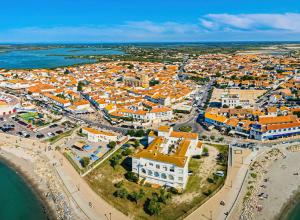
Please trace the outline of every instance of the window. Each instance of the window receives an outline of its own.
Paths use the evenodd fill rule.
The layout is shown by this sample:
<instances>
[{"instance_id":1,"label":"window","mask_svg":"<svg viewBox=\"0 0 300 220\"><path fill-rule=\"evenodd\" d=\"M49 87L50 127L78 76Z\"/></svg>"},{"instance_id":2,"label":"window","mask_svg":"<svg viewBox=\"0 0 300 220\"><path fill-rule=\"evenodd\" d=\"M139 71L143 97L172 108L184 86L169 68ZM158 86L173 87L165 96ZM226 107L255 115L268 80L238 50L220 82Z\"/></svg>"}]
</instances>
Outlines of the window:
<instances>
[{"instance_id":1,"label":"window","mask_svg":"<svg viewBox=\"0 0 300 220\"><path fill-rule=\"evenodd\" d=\"M146 173L146 171L143 167L142 169L142 173Z\"/></svg>"},{"instance_id":2,"label":"window","mask_svg":"<svg viewBox=\"0 0 300 220\"><path fill-rule=\"evenodd\" d=\"M167 166L164 166L162 167L164 171L167 171Z\"/></svg>"},{"instance_id":3,"label":"window","mask_svg":"<svg viewBox=\"0 0 300 220\"><path fill-rule=\"evenodd\" d=\"M160 169L160 165L158 163L156 166L157 169Z\"/></svg>"},{"instance_id":4,"label":"window","mask_svg":"<svg viewBox=\"0 0 300 220\"><path fill-rule=\"evenodd\" d=\"M182 182L183 180L183 178L182 177L178 177L178 180Z\"/></svg>"},{"instance_id":5,"label":"window","mask_svg":"<svg viewBox=\"0 0 300 220\"><path fill-rule=\"evenodd\" d=\"M161 178L166 179L167 177L167 175L163 173L162 175L161 173Z\"/></svg>"},{"instance_id":6,"label":"window","mask_svg":"<svg viewBox=\"0 0 300 220\"><path fill-rule=\"evenodd\" d=\"M148 170L148 175L152 176L153 174L154 173L150 170Z\"/></svg>"},{"instance_id":7,"label":"window","mask_svg":"<svg viewBox=\"0 0 300 220\"><path fill-rule=\"evenodd\" d=\"M174 168L170 168L170 172L174 172Z\"/></svg>"},{"instance_id":8,"label":"window","mask_svg":"<svg viewBox=\"0 0 300 220\"><path fill-rule=\"evenodd\" d=\"M158 172L154 172L154 176L157 177L159 177L159 173Z\"/></svg>"},{"instance_id":9,"label":"window","mask_svg":"<svg viewBox=\"0 0 300 220\"><path fill-rule=\"evenodd\" d=\"M173 175L169 175L169 179L172 180L174 180L174 176Z\"/></svg>"},{"instance_id":10,"label":"window","mask_svg":"<svg viewBox=\"0 0 300 220\"><path fill-rule=\"evenodd\" d=\"M182 169L178 169L178 173L181 174L183 174L183 170Z\"/></svg>"},{"instance_id":11,"label":"window","mask_svg":"<svg viewBox=\"0 0 300 220\"><path fill-rule=\"evenodd\" d=\"M150 166L153 166L153 163L149 163Z\"/></svg>"}]
</instances>

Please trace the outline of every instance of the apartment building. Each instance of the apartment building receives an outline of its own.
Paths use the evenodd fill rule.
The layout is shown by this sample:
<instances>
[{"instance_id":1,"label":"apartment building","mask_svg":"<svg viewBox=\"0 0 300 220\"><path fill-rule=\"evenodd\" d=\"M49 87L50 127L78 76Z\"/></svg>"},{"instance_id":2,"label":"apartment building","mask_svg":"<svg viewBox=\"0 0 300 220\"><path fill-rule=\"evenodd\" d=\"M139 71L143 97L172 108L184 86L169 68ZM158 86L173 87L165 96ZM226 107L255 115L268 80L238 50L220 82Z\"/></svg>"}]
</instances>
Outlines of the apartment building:
<instances>
[{"instance_id":1,"label":"apartment building","mask_svg":"<svg viewBox=\"0 0 300 220\"><path fill-rule=\"evenodd\" d=\"M82 129L82 133L87 135L88 139L88 141L93 142L106 142L108 143L112 141L117 141L119 137L118 138L118 134L112 132L104 131L99 130L94 128L89 127L85 127L83 128Z\"/></svg>"},{"instance_id":2,"label":"apartment building","mask_svg":"<svg viewBox=\"0 0 300 220\"><path fill-rule=\"evenodd\" d=\"M250 134L254 139L261 140L270 140L280 138L295 136L300 134L300 121L296 116L292 115L289 115L285 116L278 116L274 117L270 116L260 117L257 123L253 124L251 129Z\"/></svg>"},{"instance_id":3,"label":"apartment building","mask_svg":"<svg viewBox=\"0 0 300 220\"><path fill-rule=\"evenodd\" d=\"M188 180L188 166L191 156L196 155L200 155L202 152L202 143L198 142L198 133L177 132L173 131L172 127L166 126L161 126L158 130L158 134L150 133L148 138L149 146L132 156L132 171L136 173L148 183L155 184L183 189L185 188Z\"/></svg>"},{"instance_id":4,"label":"apartment building","mask_svg":"<svg viewBox=\"0 0 300 220\"><path fill-rule=\"evenodd\" d=\"M224 94L221 96L221 100L222 106L228 106L230 108L234 108L241 105L240 102L240 98L238 94Z\"/></svg>"}]
</instances>

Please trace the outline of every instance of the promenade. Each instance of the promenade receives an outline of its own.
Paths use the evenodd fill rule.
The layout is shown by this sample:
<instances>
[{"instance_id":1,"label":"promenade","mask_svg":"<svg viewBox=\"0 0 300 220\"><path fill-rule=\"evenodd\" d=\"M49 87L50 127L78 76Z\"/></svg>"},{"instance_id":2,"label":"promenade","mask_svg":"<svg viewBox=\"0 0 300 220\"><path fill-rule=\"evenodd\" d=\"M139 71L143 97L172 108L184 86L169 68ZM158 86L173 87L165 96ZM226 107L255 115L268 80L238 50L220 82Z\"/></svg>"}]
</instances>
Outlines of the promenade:
<instances>
[{"instance_id":1,"label":"promenade","mask_svg":"<svg viewBox=\"0 0 300 220\"><path fill-rule=\"evenodd\" d=\"M233 162L232 167L229 167L228 174L224 185L220 191L219 191L207 201L186 218L186 220L224 220L228 217L224 214L230 211L235 203L237 197L238 197L240 190L242 186L250 164L252 159L256 156L257 152L252 152L249 150L243 149L241 154L233 154ZM225 205L220 205L221 200L225 202Z\"/></svg>"}]
</instances>

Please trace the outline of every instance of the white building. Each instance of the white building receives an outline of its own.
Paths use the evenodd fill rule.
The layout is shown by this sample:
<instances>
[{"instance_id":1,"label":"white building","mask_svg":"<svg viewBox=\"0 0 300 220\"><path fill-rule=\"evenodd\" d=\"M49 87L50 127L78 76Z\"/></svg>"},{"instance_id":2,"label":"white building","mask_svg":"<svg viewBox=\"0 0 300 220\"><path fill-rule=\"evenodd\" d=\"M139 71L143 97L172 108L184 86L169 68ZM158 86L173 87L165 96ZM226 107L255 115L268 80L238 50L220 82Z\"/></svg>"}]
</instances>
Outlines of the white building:
<instances>
[{"instance_id":1,"label":"white building","mask_svg":"<svg viewBox=\"0 0 300 220\"><path fill-rule=\"evenodd\" d=\"M292 115L288 115L286 116L274 116L276 117L270 116L260 117L258 123L252 125L251 132L250 130L250 135L254 138L258 140L271 140L280 138L284 138L299 135L300 133L300 122L298 118L296 116Z\"/></svg>"},{"instance_id":2,"label":"white building","mask_svg":"<svg viewBox=\"0 0 300 220\"><path fill-rule=\"evenodd\" d=\"M110 143L108 142L114 141L116 142L119 138L117 134L112 132L102 131L92 128L88 127L84 127L82 130L82 133L87 135L88 137L88 141L93 142L105 142Z\"/></svg>"},{"instance_id":3,"label":"white building","mask_svg":"<svg viewBox=\"0 0 300 220\"><path fill-rule=\"evenodd\" d=\"M227 106L230 108L234 108L238 106L241 106L240 102L240 98L238 94L223 94L221 97L222 106L226 105Z\"/></svg>"},{"instance_id":4,"label":"white building","mask_svg":"<svg viewBox=\"0 0 300 220\"><path fill-rule=\"evenodd\" d=\"M198 134L194 133L180 132L175 132L170 126L161 126L158 130L158 134L157 136L152 133L149 134L149 145L147 149L144 149L135 154L132 159L132 171L138 174L140 178L145 178L146 182L153 184L157 184L162 186L166 186L184 189L187 183L188 177L188 166L191 156L196 155L200 155L202 152L202 143L198 142Z\"/></svg>"}]
</instances>

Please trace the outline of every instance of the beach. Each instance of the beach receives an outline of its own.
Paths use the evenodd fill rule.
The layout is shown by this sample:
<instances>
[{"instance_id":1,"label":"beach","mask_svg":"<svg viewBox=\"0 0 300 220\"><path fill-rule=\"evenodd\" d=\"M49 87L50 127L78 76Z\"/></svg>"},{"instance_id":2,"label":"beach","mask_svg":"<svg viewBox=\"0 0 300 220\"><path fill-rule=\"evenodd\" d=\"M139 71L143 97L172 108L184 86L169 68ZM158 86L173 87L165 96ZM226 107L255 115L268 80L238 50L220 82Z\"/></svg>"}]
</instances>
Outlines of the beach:
<instances>
[{"instance_id":1,"label":"beach","mask_svg":"<svg viewBox=\"0 0 300 220\"><path fill-rule=\"evenodd\" d=\"M78 219L78 217L72 206L72 202L69 200L67 195L63 186L57 177L55 171L44 154L46 148L46 144L41 143L27 139L22 139L17 137L1 134L0 135L0 153L1 159L5 161L5 163L11 166L19 172L36 194L44 206L47 213L50 219Z\"/></svg>"},{"instance_id":2,"label":"beach","mask_svg":"<svg viewBox=\"0 0 300 220\"><path fill-rule=\"evenodd\" d=\"M266 150L264 154L259 157L253 162L248 175L236 205L229 218L230 219L254 219L259 220L278 219L282 219L283 214L289 210L289 206L292 204L293 200L297 200L299 197L294 196L299 193L300 173L300 167L295 165L299 164L300 152L287 150L286 147L279 146L277 150L276 148Z\"/></svg>"}]
</instances>

